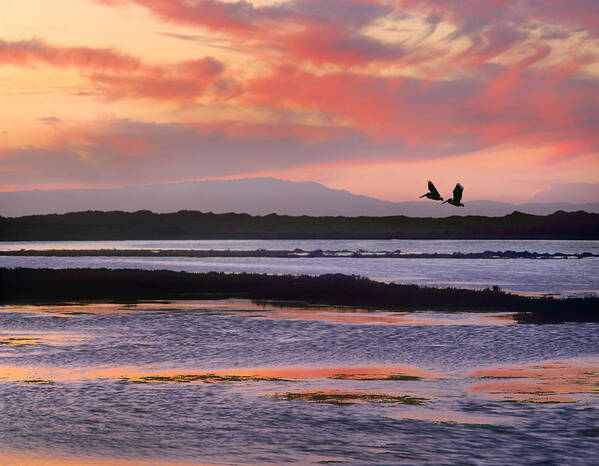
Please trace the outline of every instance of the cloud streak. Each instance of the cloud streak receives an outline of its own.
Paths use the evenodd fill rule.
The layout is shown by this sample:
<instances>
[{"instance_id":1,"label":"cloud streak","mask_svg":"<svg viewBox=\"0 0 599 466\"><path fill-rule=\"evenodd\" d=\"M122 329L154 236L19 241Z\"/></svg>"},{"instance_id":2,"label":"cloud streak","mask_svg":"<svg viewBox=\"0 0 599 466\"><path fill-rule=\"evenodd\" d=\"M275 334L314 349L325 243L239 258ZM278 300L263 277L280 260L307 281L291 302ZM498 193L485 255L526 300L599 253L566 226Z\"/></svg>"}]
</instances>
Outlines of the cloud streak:
<instances>
[{"instance_id":1,"label":"cloud streak","mask_svg":"<svg viewBox=\"0 0 599 466\"><path fill-rule=\"evenodd\" d=\"M55 66L73 66L85 69L98 69L115 72L134 71L140 67L140 61L134 57L108 49L97 49L86 47L58 47L47 44L41 40L37 39L10 41L0 39L0 65L34 66L40 64L45 64Z\"/></svg>"},{"instance_id":2,"label":"cloud streak","mask_svg":"<svg viewBox=\"0 0 599 466\"><path fill-rule=\"evenodd\" d=\"M234 123L208 124L165 124L137 122L128 120L112 120L71 127L58 134L48 147L24 147L12 150L0 151L0 186L11 186L14 181L14 170L28 173L28 188L37 184L52 185L63 183L73 186L76 182L106 185L127 185L132 179L154 182L204 178L266 170L287 168L297 165L299 159L305 164L345 158L375 157L379 154L385 154L389 148L382 144L372 144L365 135L350 128L334 127L312 127L297 125L266 125Z\"/></svg>"},{"instance_id":3,"label":"cloud streak","mask_svg":"<svg viewBox=\"0 0 599 466\"><path fill-rule=\"evenodd\" d=\"M390 61L403 57L405 52L400 45L387 44L363 34L363 29L374 21L385 17L394 10L384 3L373 0L329 0L325 2L317 0L301 0L281 3L274 6L258 7L247 1L227 2L214 0L194 1L172 0L95 0L99 3L111 6L132 4L145 8L156 17L177 25L197 27L229 35L231 39L246 46L251 42L258 51L277 50L283 55L318 64L329 63L345 66Z\"/></svg>"},{"instance_id":4,"label":"cloud streak","mask_svg":"<svg viewBox=\"0 0 599 466\"><path fill-rule=\"evenodd\" d=\"M74 67L80 69L83 77L96 87L99 94L110 99L137 98L161 100L190 101L210 91L215 95L226 96L234 90L235 84L232 79L223 76L225 65L214 57L207 57L168 64L148 65L137 58L108 49L97 49L85 47L57 47L36 39L23 41L0 41L0 64L25 67L43 64L58 67Z\"/></svg>"}]
</instances>

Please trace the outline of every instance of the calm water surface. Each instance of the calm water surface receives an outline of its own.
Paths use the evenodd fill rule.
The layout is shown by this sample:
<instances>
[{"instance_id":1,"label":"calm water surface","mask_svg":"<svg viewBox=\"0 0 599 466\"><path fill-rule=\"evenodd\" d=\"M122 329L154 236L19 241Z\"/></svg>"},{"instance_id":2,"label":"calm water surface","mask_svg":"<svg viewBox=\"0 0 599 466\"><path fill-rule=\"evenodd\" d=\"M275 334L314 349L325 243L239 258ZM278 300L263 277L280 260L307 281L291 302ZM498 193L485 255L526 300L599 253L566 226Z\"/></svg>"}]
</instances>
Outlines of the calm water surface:
<instances>
[{"instance_id":1,"label":"calm water surface","mask_svg":"<svg viewBox=\"0 0 599 466\"><path fill-rule=\"evenodd\" d=\"M223 272L251 272L275 274L309 274L342 273L359 275L382 281L444 287L448 286L478 289L498 285L504 289L521 293L571 295L599 295L599 258L535 260L527 259L394 259L390 258L358 259L348 257L328 258L275 258L253 257L246 258L148 257L54 257L0 256L0 267L64 268L78 267L135 268L153 270L163 269L192 272L218 271ZM298 248L306 250L349 250L423 252L430 253L502 251L528 251L542 253L562 252L568 254L587 252L599 254L599 241L497 241L373 240L352 241L338 240L250 240L230 241L125 241L101 242L0 242L1 250L38 249L217 249L248 250L264 249L291 250Z\"/></svg>"},{"instance_id":2,"label":"calm water surface","mask_svg":"<svg viewBox=\"0 0 599 466\"><path fill-rule=\"evenodd\" d=\"M344 250L355 251L362 249L369 251L393 251L400 250L407 253L439 253L466 252L503 251L507 250L555 253L560 252L572 254L584 252L599 253L599 241L545 240L130 240L126 241L9 241L0 242L0 250L41 249L151 249L252 250L260 249L273 250L292 250L298 248L306 250Z\"/></svg>"},{"instance_id":3,"label":"calm water surface","mask_svg":"<svg viewBox=\"0 0 599 466\"><path fill-rule=\"evenodd\" d=\"M0 447L16 464L34 454L56 458L100 458L108 464L133 459L150 464L170 462L238 464L298 462L304 464L332 461L353 464L532 464L596 464L596 442L599 435L597 385L599 381L599 324L517 325L506 315L368 312L327 308L298 309L238 301L153 303L131 306L107 304L64 307L6 306L0 309L0 408L5 422L0 423ZM286 394L318 393L409 396L424 399L422 404L357 402L353 404L330 404L280 398ZM144 382L143 376L210 374L254 375L279 379L178 383ZM379 381L392 374L411 377Z\"/></svg>"}]
</instances>

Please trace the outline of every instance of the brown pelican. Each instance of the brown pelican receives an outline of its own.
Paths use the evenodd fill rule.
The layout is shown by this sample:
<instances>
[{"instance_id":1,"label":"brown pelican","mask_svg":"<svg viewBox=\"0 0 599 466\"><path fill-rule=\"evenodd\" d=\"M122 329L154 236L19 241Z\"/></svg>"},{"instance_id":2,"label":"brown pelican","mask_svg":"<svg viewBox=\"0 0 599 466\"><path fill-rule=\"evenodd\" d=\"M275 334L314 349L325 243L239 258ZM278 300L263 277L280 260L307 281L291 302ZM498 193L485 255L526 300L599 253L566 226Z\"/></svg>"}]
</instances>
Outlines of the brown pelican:
<instances>
[{"instance_id":1,"label":"brown pelican","mask_svg":"<svg viewBox=\"0 0 599 466\"><path fill-rule=\"evenodd\" d=\"M459 183L457 183L453 191L453 198L451 198L443 202L444 203L450 203L451 205L458 206L464 206L464 205L461 201L463 190L463 186Z\"/></svg>"},{"instance_id":2,"label":"brown pelican","mask_svg":"<svg viewBox=\"0 0 599 466\"><path fill-rule=\"evenodd\" d=\"M438 191L435 187L431 180L428 181L428 186L429 192L420 196L420 198L425 197L429 199L436 200L443 200Z\"/></svg>"}]
</instances>

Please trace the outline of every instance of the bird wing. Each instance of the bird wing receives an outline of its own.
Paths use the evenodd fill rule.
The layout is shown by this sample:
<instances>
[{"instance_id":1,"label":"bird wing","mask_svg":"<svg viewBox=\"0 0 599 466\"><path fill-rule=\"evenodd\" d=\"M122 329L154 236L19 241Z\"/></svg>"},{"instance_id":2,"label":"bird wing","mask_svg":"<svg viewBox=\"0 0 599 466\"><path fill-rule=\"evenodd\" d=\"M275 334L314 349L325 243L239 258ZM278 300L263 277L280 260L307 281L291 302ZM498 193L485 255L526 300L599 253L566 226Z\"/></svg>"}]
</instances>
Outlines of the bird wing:
<instances>
[{"instance_id":1,"label":"bird wing","mask_svg":"<svg viewBox=\"0 0 599 466\"><path fill-rule=\"evenodd\" d=\"M453 191L453 198L454 202L459 203L461 202L462 194L463 190L464 190L463 186L459 183L457 183Z\"/></svg>"},{"instance_id":2,"label":"bird wing","mask_svg":"<svg viewBox=\"0 0 599 466\"><path fill-rule=\"evenodd\" d=\"M440 197L440 195L438 191L435 187L432 181L428 181L428 188L431 193L436 196Z\"/></svg>"}]
</instances>

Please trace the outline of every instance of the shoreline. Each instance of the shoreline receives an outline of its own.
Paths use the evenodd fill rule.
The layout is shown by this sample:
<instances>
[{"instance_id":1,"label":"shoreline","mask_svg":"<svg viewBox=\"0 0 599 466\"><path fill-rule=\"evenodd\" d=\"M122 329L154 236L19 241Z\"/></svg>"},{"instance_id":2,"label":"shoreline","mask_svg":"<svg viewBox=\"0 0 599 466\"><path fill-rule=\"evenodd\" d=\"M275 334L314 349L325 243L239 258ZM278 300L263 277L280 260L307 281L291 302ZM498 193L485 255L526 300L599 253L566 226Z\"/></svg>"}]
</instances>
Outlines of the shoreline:
<instances>
[{"instance_id":1,"label":"shoreline","mask_svg":"<svg viewBox=\"0 0 599 466\"><path fill-rule=\"evenodd\" d=\"M400 251L373 251L319 250L306 251L301 249L287 250L267 250L263 249L251 250L228 250L140 249L48 249L44 250L26 249L19 250L0 251L0 256L80 257L236 257L295 258L382 258L405 259L536 259L540 260L563 259L582 259L590 257L599 257L599 255L588 252L567 254L558 252L554 253L541 253L525 251L487 251L475 253L464 253L460 252L448 253L404 253Z\"/></svg>"}]
</instances>

